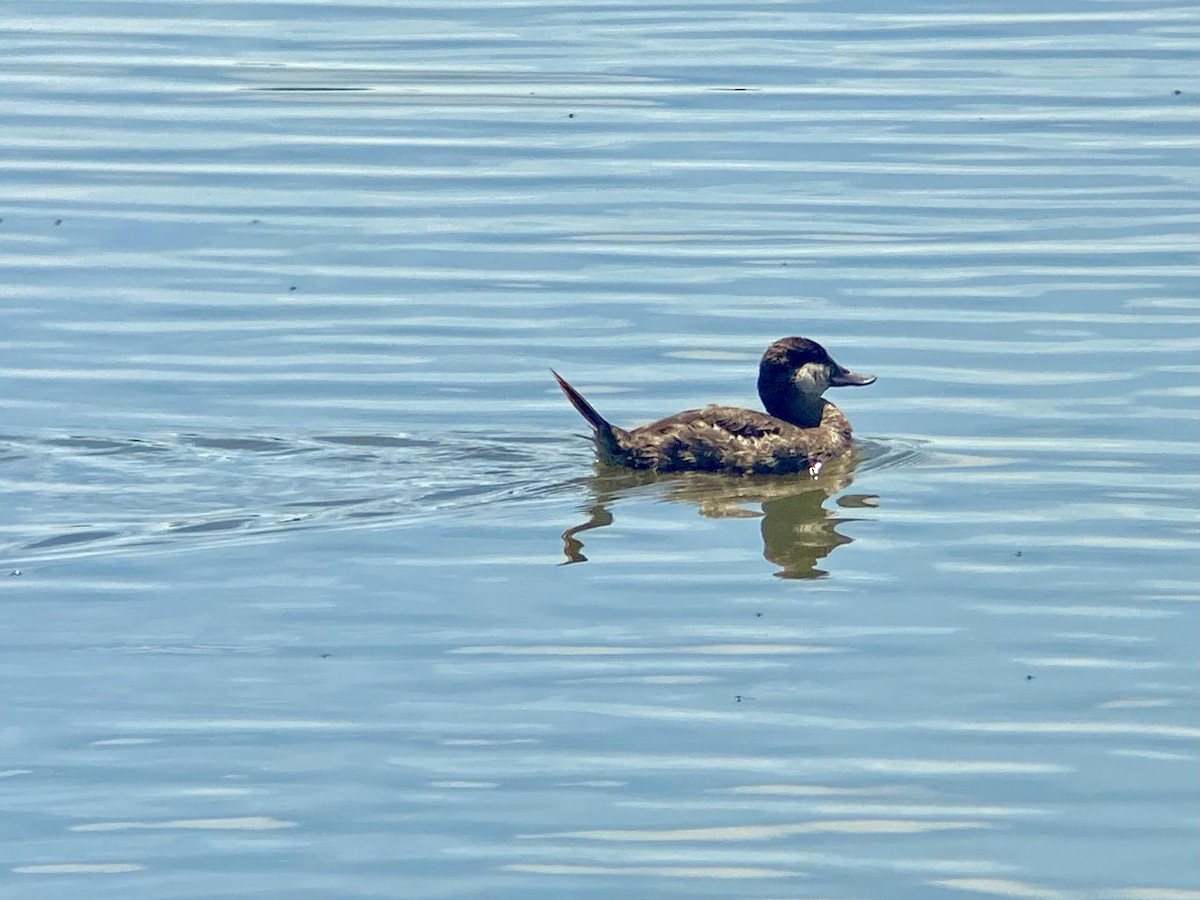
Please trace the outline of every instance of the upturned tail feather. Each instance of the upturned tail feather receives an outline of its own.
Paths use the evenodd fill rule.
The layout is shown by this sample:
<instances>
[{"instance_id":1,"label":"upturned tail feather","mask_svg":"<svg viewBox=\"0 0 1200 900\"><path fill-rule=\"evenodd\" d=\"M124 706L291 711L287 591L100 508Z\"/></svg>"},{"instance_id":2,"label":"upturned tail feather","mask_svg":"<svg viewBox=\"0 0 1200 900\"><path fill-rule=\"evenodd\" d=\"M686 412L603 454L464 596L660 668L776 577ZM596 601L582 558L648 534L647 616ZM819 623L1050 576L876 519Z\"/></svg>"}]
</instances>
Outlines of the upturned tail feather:
<instances>
[{"instance_id":1,"label":"upturned tail feather","mask_svg":"<svg viewBox=\"0 0 1200 900\"><path fill-rule=\"evenodd\" d=\"M607 421L581 394L556 372L551 368L552 373L563 392L572 405L583 417L595 431L598 445L610 454L614 453L618 449L617 428Z\"/></svg>"}]
</instances>

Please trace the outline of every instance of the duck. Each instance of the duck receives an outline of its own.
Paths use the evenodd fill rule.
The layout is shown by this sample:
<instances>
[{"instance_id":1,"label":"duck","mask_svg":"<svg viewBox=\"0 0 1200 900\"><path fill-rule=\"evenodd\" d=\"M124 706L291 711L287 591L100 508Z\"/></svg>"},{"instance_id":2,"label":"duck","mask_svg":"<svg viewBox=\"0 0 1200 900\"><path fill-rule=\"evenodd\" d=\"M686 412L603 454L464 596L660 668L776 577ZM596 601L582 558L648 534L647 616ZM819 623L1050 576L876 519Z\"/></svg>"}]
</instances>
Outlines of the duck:
<instances>
[{"instance_id":1,"label":"duck","mask_svg":"<svg viewBox=\"0 0 1200 900\"><path fill-rule=\"evenodd\" d=\"M876 376L857 374L837 363L818 342L804 337L785 337L774 342L765 350L759 365L757 387L765 412L737 407L714 405L684 411L628 431L609 422L572 386L551 368L552 374L570 403L592 427L596 456L603 465L667 473L697 471L745 475L807 473L816 478L825 461L848 453L852 445L852 427L842 411L822 396L829 387L866 386L876 382Z\"/></svg>"}]
</instances>

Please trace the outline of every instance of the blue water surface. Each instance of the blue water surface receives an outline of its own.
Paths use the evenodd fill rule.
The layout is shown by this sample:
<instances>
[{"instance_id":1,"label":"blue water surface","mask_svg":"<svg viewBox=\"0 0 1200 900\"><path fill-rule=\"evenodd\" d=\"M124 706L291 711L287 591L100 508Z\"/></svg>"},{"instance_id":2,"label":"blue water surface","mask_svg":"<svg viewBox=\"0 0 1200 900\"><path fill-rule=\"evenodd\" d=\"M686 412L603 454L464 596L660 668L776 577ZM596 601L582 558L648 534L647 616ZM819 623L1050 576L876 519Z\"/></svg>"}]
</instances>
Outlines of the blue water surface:
<instances>
[{"instance_id":1,"label":"blue water surface","mask_svg":"<svg viewBox=\"0 0 1200 900\"><path fill-rule=\"evenodd\" d=\"M0 690L0 883L15 897L740 897L1200 900L1197 841L1200 358L1196 8L1187 2L817 3L31 3L14 0L1 30L0 333ZM772 339L809 336L877 384L830 394L856 425L857 452L813 478L650 477L596 470L582 422L547 371L557 369L619 425L713 402L755 406L755 364Z\"/></svg>"}]
</instances>

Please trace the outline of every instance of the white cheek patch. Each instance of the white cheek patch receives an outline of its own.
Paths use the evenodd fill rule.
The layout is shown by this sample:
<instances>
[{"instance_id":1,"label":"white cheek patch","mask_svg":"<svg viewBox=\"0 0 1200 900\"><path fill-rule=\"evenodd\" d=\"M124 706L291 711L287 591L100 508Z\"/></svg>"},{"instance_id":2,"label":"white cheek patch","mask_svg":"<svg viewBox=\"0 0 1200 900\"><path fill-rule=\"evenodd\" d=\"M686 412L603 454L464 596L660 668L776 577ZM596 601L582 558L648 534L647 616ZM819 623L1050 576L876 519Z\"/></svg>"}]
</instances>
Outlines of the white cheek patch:
<instances>
[{"instance_id":1,"label":"white cheek patch","mask_svg":"<svg viewBox=\"0 0 1200 900\"><path fill-rule=\"evenodd\" d=\"M829 373L825 366L809 363L798 369L793 377L793 382L801 392L807 395L819 395L829 388Z\"/></svg>"}]
</instances>

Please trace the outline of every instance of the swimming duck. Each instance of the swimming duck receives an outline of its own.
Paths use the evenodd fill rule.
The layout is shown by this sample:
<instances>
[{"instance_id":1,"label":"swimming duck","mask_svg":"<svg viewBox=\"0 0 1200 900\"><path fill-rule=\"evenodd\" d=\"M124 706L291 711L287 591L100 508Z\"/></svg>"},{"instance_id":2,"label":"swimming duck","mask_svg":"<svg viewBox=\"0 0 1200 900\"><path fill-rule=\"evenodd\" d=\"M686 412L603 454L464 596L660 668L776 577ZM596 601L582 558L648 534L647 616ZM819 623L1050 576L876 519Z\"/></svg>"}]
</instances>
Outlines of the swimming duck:
<instances>
[{"instance_id":1,"label":"swimming duck","mask_svg":"<svg viewBox=\"0 0 1200 900\"><path fill-rule=\"evenodd\" d=\"M806 471L815 476L824 460L847 453L851 444L851 425L839 409L821 396L828 387L869 385L877 379L873 376L856 374L836 363L819 343L803 337L789 337L775 341L766 349L759 366L758 391L766 412L734 407L712 405L679 413L628 431L606 421L588 401L556 372L551 371L569 401L593 429L598 460L609 465L666 472L711 471L739 474L780 474Z\"/></svg>"}]
</instances>

